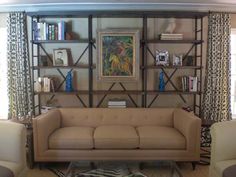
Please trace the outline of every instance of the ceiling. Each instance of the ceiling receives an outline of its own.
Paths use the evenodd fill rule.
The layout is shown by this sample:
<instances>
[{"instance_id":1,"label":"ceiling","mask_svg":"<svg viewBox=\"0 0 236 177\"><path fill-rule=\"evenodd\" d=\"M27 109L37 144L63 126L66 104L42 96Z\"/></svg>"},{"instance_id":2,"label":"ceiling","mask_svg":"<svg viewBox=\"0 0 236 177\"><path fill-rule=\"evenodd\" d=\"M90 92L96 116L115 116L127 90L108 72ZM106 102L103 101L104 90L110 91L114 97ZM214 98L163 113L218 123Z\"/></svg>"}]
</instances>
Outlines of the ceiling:
<instances>
[{"instance_id":1,"label":"ceiling","mask_svg":"<svg viewBox=\"0 0 236 177\"><path fill-rule=\"evenodd\" d=\"M23 10L28 11L32 11L65 10L124 10L155 10L159 9L164 10L185 10L206 11L210 10L215 11L221 11L236 12L236 0L197 0L199 1L193 0L86 0L70 0L68 4L68 0L8 0L0 0L0 12Z\"/></svg>"},{"instance_id":2,"label":"ceiling","mask_svg":"<svg viewBox=\"0 0 236 177\"><path fill-rule=\"evenodd\" d=\"M83 0L70 0L70 3L201 3L205 4L209 3L230 4L236 4L236 1L234 0L195 0L156 0L117 0L87 0L89 1ZM68 1L64 0L23 0L25 1L19 0L1 0L0 4L30 4L49 3L68 3Z\"/></svg>"}]
</instances>

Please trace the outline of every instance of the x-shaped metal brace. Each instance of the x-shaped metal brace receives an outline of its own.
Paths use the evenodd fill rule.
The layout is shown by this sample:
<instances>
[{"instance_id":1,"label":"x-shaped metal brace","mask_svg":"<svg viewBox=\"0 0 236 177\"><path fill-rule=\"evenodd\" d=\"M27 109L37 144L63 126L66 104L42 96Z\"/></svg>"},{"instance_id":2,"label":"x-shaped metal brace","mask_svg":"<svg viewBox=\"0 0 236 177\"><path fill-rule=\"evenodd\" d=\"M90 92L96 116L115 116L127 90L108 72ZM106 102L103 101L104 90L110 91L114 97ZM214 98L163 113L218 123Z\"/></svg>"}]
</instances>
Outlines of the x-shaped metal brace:
<instances>
[{"instance_id":1,"label":"x-shaped metal brace","mask_svg":"<svg viewBox=\"0 0 236 177\"><path fill-rule=\"evenodd\" d=\"M66 76L62 73L60 69L57 68L57 70L59 73L63 78L63 80L55 90L55 91L59 91L59 90L62 86L64 83L66 79ZM87 50L88 50L89 46L88 44L87 46L83 51L82 53L73 65L74 66L76 66L79 62ZM40 47L46 55L48 59L49 59L51 63L53 63L53 59L51 57L42 45L41 42L39 45ZM83 100L82 99L77 93L76 96L81 103L84 107L87 107ZM55 94L53 94L50 98L49 100L51 101L55 96ZM74 68L72 68L68 71L70 72L74 70Z\"/></svg>"},{"instance_id":2,"label":"x-shaped metal brace","mask_svg":"<svg viewBox=\"0 0 236 177\"><path fill-rule=\"evenodd\" d=\"M161 68L162 72L163 72L167 79L166 83L165 81L165 87L168 83L169 81L170 83L175 90L176 91L178 91L177 87L175 85L172 81L173 80L171 80L175 73L178 69L179 68L175 68L173 72L169 75L165 72L164 68ZM184 55L183 60L184 61L188 56L190 52L191 52L195 45L193 44L186 54ZM159 96L159 94L156 94L154 98L152 100L148 106L149 107L151 107L154 102ZM151 51L149 47L147 45L147 51L150 53L154 60L155 62L156 57L154 55ZM183 101L185 104L186 102L186 101L183 96L182 94L178 94Z\"/></svg>"},{"instance_id":3,"label":"x-shaped metal brace","mask_svg":"<svg viewBox=\"0 0 236 177\"><path fill-rule=\"evenodd\" d=\"M97 107L101 107L100 106L108 94L105 94L99 102L96 107L99 108ZM138 107L137 103L136 103L130 94L127 94L132 103L136 106L134 107ZM127 90L124 85L120 82L119 81L119 85L122 87L123 91L127 91ZM114 86L115 86L116 82L112 83L113 84L109 87L108 91L111 91Z\"/></svg>"}]
</instances>

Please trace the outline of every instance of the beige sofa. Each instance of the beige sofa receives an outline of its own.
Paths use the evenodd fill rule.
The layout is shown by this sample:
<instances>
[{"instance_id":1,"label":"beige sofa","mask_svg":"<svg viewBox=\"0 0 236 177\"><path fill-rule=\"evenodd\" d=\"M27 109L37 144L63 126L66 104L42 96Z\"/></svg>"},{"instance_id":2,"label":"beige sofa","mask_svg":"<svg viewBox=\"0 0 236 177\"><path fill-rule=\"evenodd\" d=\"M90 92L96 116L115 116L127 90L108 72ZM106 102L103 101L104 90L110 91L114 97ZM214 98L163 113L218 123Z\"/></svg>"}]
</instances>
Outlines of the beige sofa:
<instances>
[{"instance_id":1,"label":"beige sofa","mask_svg":"<svg viewBox=\"0 0 236 177\"><path fill-rule=\"evenodd\" d=\"M26 147L25 149L26 141L26 131L24 125L7 121L0 121L0 166L4 167L11 170L13 173L14 177L25 177L27 171L26 158ZM0 177L5 172L0 172Z\"/></svg>"},{"instance_id":2,"label":"beige sofa","mask_svg":"<svg viewBox=\"0 0 236 177\"><path fill-rule=\"evenodd\" d=\"M236 164L236 142L234 137L236 134L236 121L234 120L232 121L222 122L213 124L211 128L211 135L212 139L211 148L211 160L209 172L209 177L221 177L223 176L223 172L226 168Z\"/></svg>"},{"instance_id":3,"label":"beige sofa","mask_svg":"<svg viewBox=\"0 0 236 177\"><path fill-rule=\"evenodd\" d=\"M93 108L63 108L52 110L33 119L34 147L34 157L36 162L88 160L94 161L99 160L136 160L140 161L153 160L164 160L187 161L195 162L200 160L200 134L201 120L192 114L181 109L163 108L129 108L125 109Z\"/></svg>"}]
</instances>

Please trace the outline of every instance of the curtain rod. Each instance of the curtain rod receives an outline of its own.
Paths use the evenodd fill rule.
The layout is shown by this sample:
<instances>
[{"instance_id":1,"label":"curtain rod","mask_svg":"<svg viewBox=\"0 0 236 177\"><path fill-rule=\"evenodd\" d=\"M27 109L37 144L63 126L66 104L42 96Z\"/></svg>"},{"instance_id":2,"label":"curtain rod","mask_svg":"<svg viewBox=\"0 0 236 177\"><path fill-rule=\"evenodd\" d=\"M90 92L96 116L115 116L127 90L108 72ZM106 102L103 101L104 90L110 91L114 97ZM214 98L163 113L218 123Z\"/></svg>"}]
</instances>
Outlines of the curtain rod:
<instances>
[{"instance_id":1,"label":"curtain rod","mask_svg":"<svg viewBox=\"0 0 236 177\"><path fill-rule=\"evenodd\" d=\"M236 14L236 12L231 12L217 11L207 11L210 13L208 14L213 13L221 13L232 14Z\"/></svg>"}]
</instances>

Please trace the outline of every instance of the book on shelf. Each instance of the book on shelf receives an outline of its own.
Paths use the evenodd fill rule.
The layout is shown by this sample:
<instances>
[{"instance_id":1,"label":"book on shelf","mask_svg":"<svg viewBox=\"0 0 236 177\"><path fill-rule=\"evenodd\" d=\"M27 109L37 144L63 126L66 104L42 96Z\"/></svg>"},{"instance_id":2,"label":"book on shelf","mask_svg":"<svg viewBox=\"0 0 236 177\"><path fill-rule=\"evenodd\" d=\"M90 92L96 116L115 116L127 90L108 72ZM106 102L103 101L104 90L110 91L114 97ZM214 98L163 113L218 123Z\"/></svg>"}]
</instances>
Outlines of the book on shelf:
<instances>
[{"instance_id":1,"label":"book on shelf","mask_svg":"<svg viewBox=\"0 0 236 177\"><path fill-rule=\"evenodd\" d=\"M183 38L183 34L167 34L164 33L160 34L160 39L163 40L182 40Z\"/></svg>"},{"instance_id":2,"label":"book on shelf","mask_svg":"<svg viewBox=\"0 0 236 177\"><path fill-rule=\"evenodd\" d=\"M43 80L43 91L46 92L50 92L50 79L48 77L44 77Z\"/></svg>"},{"instance_id":3,"label":"book on shelf","mask_svg":"<svg viewBox=\"0 0 236 177\"><path fill-rule=\"evenodd\" d=\"M108 104L109 105L113 105L111 106L118 105L126 105L126 101L116 101L118 102L113 101L109 101Z\"/></svg>"},{"instance_id":4,"label":"book on shelf","mask_svg":"<svg viewBox=\"0 0 236 177\"><path fill-rule=\"evenodd\" d=\"M108 101L108 106L109 108L113 108L117 107L118 109L118 107L122 108L126 107L126 100L117 99L113 99Z\"/></svg>"},{"instance_id":5,"label":"book on shelf","mask_svg":"<svg viewBox=\"0 0 236 177\"><path fill-rule=\"evenodd\" d=\"M114 106L108 105L108 108L126 108L126 106L124 104L123 106L121 105Z\"/></svg>"},{"instance_id":6,"label":"book on shelf","mask_svg":"<svg viewBox=\"0 0 236 177\"><path fill-rule=\"evenodd\" d=\"M51 23L41 22L34 21L33 24L33 34L34 40L65 40L65 33L66 25L64 21L61 21L56 24Z\"/></svg>"},{"instance_id":7,"label":"book on shelf","mask_svg":"<svg viewBox=\"0 0 236 177\"><path fill-rule=\"evenodd\" d=\"M181 77L182 91L187 92L197 92L198 78L193 76L183 76Z\"/></svg>"},{"instance_id":8,"label":"book on shelf","mask_svg":"<svg viewBox=\"0 0 236 177\"><path fill-rule=\"evenodd\" d=\"M40 77L39 76L38 81L35 82L35 91L38 92L55 92L55 89L54 82L53 78L47 77Z\"/></svg>"}]
</instances>

